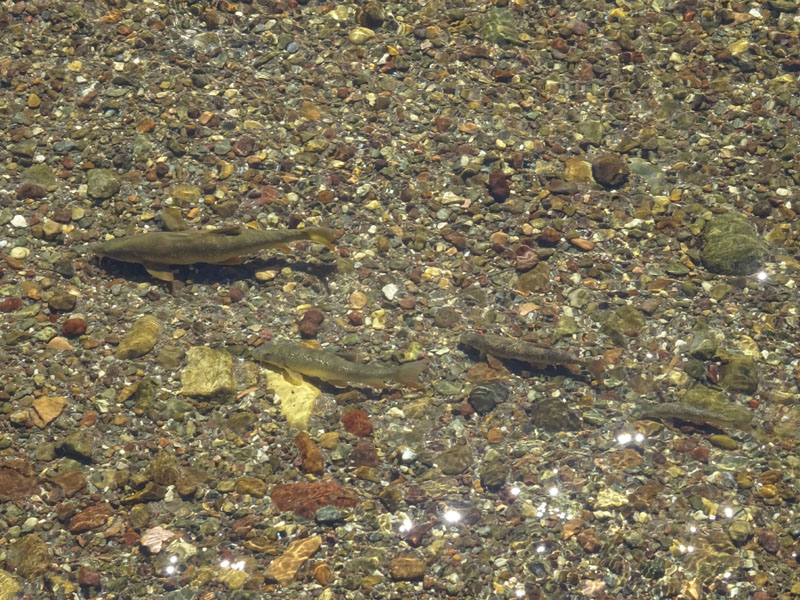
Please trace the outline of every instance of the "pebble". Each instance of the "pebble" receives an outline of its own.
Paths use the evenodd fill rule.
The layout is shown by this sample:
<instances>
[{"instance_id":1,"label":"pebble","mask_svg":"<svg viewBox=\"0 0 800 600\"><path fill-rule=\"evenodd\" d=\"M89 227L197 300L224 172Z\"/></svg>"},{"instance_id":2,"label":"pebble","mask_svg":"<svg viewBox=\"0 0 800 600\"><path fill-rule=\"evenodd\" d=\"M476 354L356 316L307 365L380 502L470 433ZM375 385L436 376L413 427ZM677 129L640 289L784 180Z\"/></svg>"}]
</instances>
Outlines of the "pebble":
<instances>
[{"instance_id":1,"label":"pebble","mask_svg":"<svg viewBox=\"0 0 800 600\"><path fill-rule=\"evenodd\" d=\"M390 301L394 299L399 289L397 285L391 283L386 285L382 288L382 292L385 298Z\"/></svg>"},{"instance_id":2,"label":"pebble","mask_svg":"<svg viewBox=\"0 0 800 600\"><path fill-rule=\"evenodd\" d=\"M225 398L234 394L236 390L236 382L234 374L234 365L232 355L222 350L218 350L203 346L189 348L187 355L187 365L181 372L182 394L193 397L214 397Z\"/></svg>"},{"instance_id":3,"label":"pebble","mask_svg":"<svg viewBox=\"0 0 800 600\"><path fill-rule=\"evenodd\" d=\"M158 320L151 316L145 316L136 321L131 328L130 332L123 336L115 353L116 357L123 360L140 357L148 353L154 348L161 330Z\"/></svg>"},{"instance_id":4,"label":"pebble","mask_svg":"<svg viewBox=\"0 0 800 600\"><path fill-rule=\"evenodd\" d=\"M389 572L392 579L399 581L410 581L422 579L425 573L426 567L425 559L404 555L393 558L389 564Z\"/></svg>"},{"instance_id":5,"label":"pebble","mask_svg":"<svg viewBox=\"0 0 800 600\"><path fill-rule=\"evenodd\" d=\"M93 199L98 200L102 200L110 198L118 193L121 188L121 183L118 177L114 171L109 169L91 169L87 175L87 193Z\"/></svg>"},{"instance_id":6,"label":"pebble","mask_svg":"<svg viewBox=\"0 0 800 600\"><path fill-rule=\"evenodd\" d=\"M10 223L13 227L20 228L24 228L28 227L28 222L26 218L22 215L17 214L11 219Z\"/></svg>"},{"instance_id":7,"label":"pebble","mask_svg":"<svg viewBox=\"0 0 800 600\"><path fill-rule=\"evenodd\" d=\"M244 495L248 495L260 498L266 495L267 489L266 483L262 480L254 477L242 477L237 480L235 490L236 488L237 493Z\"/></svg>"},{"instance_id":8,"label":"pebble","mask_svg":"<svg viewBox=\"0 0 800 600\"><path fill-rule=\"evenodd\" d=\"M498 382L494 382L484 385L476 386L470 393L468 397L468 402L477 413L481 415L487 414L493 410L498 403L506 402L509 395L509 390L505 384Z\"/></svg>"},{"instance_id":9,"label":"pebble","mask_svg":"<svg viewBox=\"0 0 800 600\"><path fill-rule=\"evenodd\" d=\"M19 260L23 260L27 258L30 254L30 249L23 247L15 247L9 252L9 256L14 259Z\"/></svg>"},{"instance_id":10,"label":"pebble","mask_svg":"<svg viewBox=\"0 0 800 600\"><path fill-rule=\"evenodd\" d=\"M592 176L597 183L607 188L618 188L625 184L629 176L629 172L624 162L616 154L604 154L593 161L591 165Z\"/></svg>"},{"instance_id":11,"label":"pebble","mask_svg":"<svg viewBox=\"0 0 800 600\"><path fill-rule=\"evenodd\" d=\"M371 435L374 428L366 411L362 409L353 409L343 414L341 418L342 423L346 431L354 435L361 437L366 437Z\"/></svg>"},{"instance_id":12,"label":"pebble","mask_svg":"<svg viewBox=\"0 0 800 600\"><path fill-rule=\"evenodd\" d=\"M62 326L61 333L69 337L74 337L82 335L86 332L88 325L84 319L77 317L72 317L74 318L67 319Z\"/></svg>"},{"instance_id":13,"label":"pebble","mask_svg":"<svg viewBox=\"0 0 800 600\"><path fill-rule=\"evenodd\" d=\"M52 310L63 312L68 312L73 311L77 303L77 297L73 294L65 292L56 292L48 299L48 307Z\"/></svg>"},{"instance_id":14,"label":"pebble","mask_svg":"<svg viewBox=\"0 0 800 600\"><path fill-rule=\"evenodd\" d=\"M305 338L311 338L316 337L325 318L323 311L318 308L310 308L305 312L300 320L299 327L300 334Z\"/></svg>"}]
</instances>

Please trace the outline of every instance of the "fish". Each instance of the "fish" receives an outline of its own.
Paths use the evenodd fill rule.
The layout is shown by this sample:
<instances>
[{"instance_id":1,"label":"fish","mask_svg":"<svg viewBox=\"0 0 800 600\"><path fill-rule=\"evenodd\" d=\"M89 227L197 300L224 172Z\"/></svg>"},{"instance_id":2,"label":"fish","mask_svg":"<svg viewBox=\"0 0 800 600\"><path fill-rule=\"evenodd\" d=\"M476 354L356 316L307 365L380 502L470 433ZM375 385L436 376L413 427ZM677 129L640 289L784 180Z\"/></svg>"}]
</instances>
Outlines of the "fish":
<instances>
[{"instance_id":1,"label":"fish","mask_svg":"<svg viewBox=\"0 0 800 600\"><path fill-rule=\"evenodd\" d=\"M385 366L352 362L330 352L310 348L302 344L289 342L264 343L252 353L256 361L280 368L291 383L298 384L302 382L301 374L325 381L337 387L346 387L352 383L363 384L376 388L386 387L390 381L416 389L421 389L419 378L426 365L426 361L422 360L406 363L396 366Z\"/></svg>"},{"instance_id":2,"label":"fish","mask_svg":"<svg viewBox=\"0 0 800 600\"><path fill-rule=\"evenodd\" d=\"M734 427L744 431L752 430L751 423L753 415L745 408L738 405L732 404L715 408L711 406L701 406L680 402L646 403L638 404L631 415L634 419L657 419L665 422L684 421L700 425L709 425L723 429Z\"/></svg>"},{"instance_id":3,"label":"fish","mask_svg":"<svg viewBox=\"0 0 800 600\"><path fill-rule=\"evenodd\" d=\"M541 347L529 342L507 337L490 334L483 334L473 331L466 331L459 338L460 343L471 347L488 356L492 356L496 358L513 359L536 365L555 365L568 367L576 365L587 369L592 376L602 384L605 365L603 359L585 359L564 351Z\"/></svg>"},{"instance_id":4,"label":"fish","mask_svg":"<svg viewBox=\"0 0 800 600\"><path fill-rule=\"evenodd\" d=\"M168 265L189 265L197 263L226 264L238 264L243 256L252 255L265 248L279 248L285 250L290 242L307 239L333 250L334 231L327 227L308 227L290 230L256 230L236 225L207 230L190 230L174 232L148 232L104 241L89 246L89 253L100 258L109 258L117 261L142 264L153 277L170 282L175 278Z\"/></svg>"}]
</instances>

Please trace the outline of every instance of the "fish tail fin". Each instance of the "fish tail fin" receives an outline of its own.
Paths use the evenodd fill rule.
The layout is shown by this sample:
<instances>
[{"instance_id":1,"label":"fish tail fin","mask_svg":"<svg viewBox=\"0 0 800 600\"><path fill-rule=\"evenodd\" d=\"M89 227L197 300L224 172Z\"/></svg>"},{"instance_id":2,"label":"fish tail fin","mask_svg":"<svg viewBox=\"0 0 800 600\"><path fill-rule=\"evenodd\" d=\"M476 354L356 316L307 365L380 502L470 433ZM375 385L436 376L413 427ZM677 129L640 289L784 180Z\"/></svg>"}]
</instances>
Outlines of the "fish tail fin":
<instances>
[{"instance_id":1,"label":"fish tail fin","mask_svg":"<svg viewBox=\"0 0 800 600\"><path fill-rule=\"evenodd\" d=\"M405 386L416 389L420 389L422 387L419 380L420 375L427 365L427 361L423 360L406 363L398 367L396 377L397 382Z\"/></svg>"},{"instance_id":2,"label":"fish tail fin","mask_svg":"<svg viewBox=\"0 0 800 600\"><path fill-rule=\"evenodd\" d=\"M315 243L325 246L331 250L335 249L333 244L334 234L334 230L328 227L308 227L302 230L307 234L309 240Z\"/></svg>"},{"instance_id":3,"label":"fish tail fin","mask_svg":"<svg viewBox=\"0 0 800 600\"><path fill-rule=\"evenodd\" d=\"M587 364L587 369L592 376L597 380L600 385L603 385L604 381L605 361L601 358L590 360Z\"/></svg>"}]
</instances>

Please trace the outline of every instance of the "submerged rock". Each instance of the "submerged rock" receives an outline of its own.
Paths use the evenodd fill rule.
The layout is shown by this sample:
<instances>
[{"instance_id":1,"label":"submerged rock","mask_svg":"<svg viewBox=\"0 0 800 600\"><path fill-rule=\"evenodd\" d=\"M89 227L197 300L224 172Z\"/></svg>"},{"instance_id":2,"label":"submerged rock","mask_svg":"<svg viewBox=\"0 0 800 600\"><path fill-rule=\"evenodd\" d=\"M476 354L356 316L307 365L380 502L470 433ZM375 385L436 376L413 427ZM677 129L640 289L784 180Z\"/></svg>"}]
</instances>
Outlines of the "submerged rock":
<instances>
[{"instance_id":1,"label":"submerged rock","mask_svg":"<svg viewBox=\"0 0 800 600\"><path fill-rule=\"evenodd\" d=\"M725 213L713 217L706 225L704 230L705 240L705 245L702 252L702 262L710 272L726 275L750 275L761 269L768 256L768 248L750 223L743 217L734 213Z\"/></svg>"},{"instance_id":2,"label":"submerged rock","mask_svg":"<svg viewBox=\"0 0 800 600\"><path fill-rule=\"evenodd\" d=\"M186 395L196 397L212 397L232 395L236 390L233 360L232 356L226 352L207 347L201 346L190 348L187 354L188 363L181 373L182 388L181 392Z\"/></svg>"},{"instance_id":3,"label":"submerged rock","mask_svg":"<svg viewBox=\"0 0 800 600\"><path fill-rule=\"evenodd\" d=\"M160 326L157 320L151 316L145 316L135 322L129 333L124 336L119 345L115 354L116 357L123 360L140 357L152 350L156 343L160 332Z\"/></svg>"}]
</instances>

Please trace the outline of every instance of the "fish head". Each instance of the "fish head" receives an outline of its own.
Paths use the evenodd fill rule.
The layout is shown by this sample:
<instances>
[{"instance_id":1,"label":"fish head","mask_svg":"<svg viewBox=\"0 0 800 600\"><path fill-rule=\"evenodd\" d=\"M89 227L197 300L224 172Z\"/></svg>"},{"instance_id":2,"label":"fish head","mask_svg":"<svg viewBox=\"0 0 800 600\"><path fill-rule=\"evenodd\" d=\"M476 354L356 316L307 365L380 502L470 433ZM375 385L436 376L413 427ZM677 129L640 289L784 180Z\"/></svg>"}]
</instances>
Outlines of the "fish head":
<instances>
[{"instance_id":1,"label":"fish head","mask_svg":"<svg viewBox=\"0 0 800 600\"><path fill-rule=\"evenodd\" d=\"M121 238L115 238L103 242L99 242L89 246L88 251L90 255L99 258L109 258L120 261L127 262L138 262L138 257L136 254L135 249L130 246L128 238L123 237Z\"/></svg>"},{"instance_id":2,"label":"fish head","mask_svg":"<svg viewBox=\"0 0 800 600\"><path fill-rule=\"evenodd\" d=\"M282 351L282 345L273 343L265 343L256 350L256 355L259 361L279 367L285 367L285 352Z\"/></svg>"}]
</instances>

